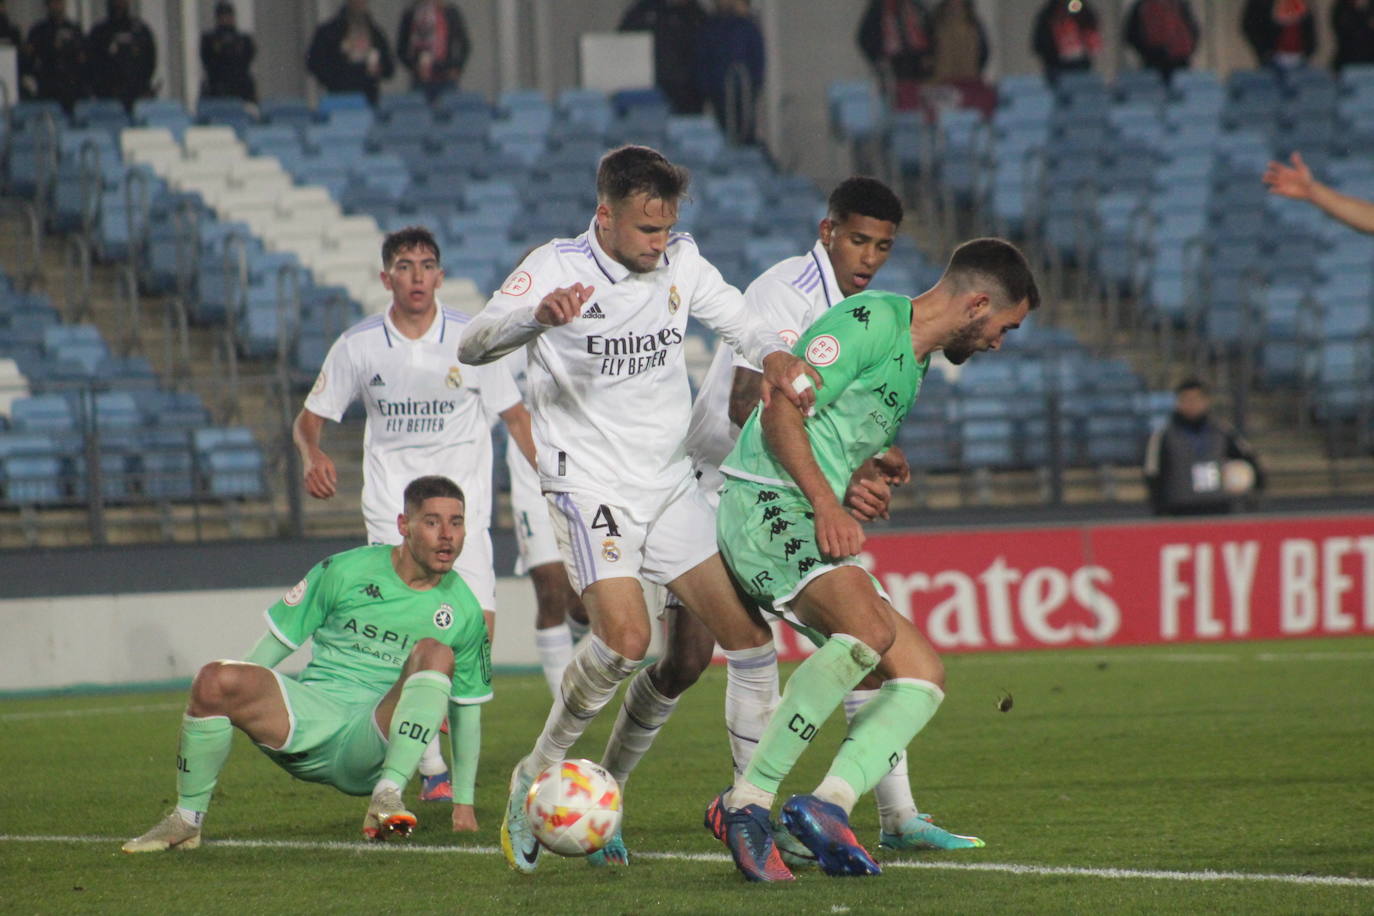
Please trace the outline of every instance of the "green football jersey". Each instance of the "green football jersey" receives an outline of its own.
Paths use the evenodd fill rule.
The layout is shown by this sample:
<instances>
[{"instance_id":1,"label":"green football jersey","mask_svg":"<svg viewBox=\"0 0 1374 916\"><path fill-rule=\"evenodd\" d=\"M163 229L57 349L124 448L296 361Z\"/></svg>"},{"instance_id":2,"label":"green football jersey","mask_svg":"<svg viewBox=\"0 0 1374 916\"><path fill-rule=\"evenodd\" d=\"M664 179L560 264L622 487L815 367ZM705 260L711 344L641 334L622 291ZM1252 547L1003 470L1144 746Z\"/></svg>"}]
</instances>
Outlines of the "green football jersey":
<instances>
[{"instance_id":1,"label":"green football jersey","mask_svg":"<svg viewBox=\"0 0 1374 916\"><path fill-rule=\"evenodd\" d=\"M823 379L814 408L804 422L815 460L837 497L842 501L852 473L865 461L889 449L900 425L917 395L930 360L916 361L910 331L912 305L910 298L880 291L865 291L838 303L814 322L792 350L817 370ZM720 469L727 476L773 485L796 487L795 482L767 447L760 420L761 412L757 407L746 423L735 446Z\"/></svg>"},{"instance_id":2,"label":"green football jersey","mask_svg":"<svg viewBox=\"0 0 1374 916\"><path fill-rule=\"evenodd\" d=\"M279 640L296 649L313 636L312 658L298 679L357 702L385 692L396 682L406 658L419 640L429 636L451 647L456 658L450 698L460 704L482 703L491 698L491 656L483 614L469 587L452 571L432 590L415 590L402 581L392 566L390 545L372 545L349 550L324 559L267 611L268 624Z\"/></svg>"}]
</instances>

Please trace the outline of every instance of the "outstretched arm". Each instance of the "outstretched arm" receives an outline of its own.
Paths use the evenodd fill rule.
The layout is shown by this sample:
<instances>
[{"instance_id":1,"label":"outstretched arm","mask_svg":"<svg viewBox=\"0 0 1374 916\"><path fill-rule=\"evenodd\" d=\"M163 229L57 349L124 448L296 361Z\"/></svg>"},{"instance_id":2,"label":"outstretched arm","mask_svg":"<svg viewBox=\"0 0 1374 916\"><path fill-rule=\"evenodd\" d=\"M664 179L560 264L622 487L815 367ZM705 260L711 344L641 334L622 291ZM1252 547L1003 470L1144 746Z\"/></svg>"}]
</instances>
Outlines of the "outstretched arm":
<instances>
[{"instance_id":1,"label":"outstretched arm","mask_svg":"<svg viewBox=\"0 0 1374 916\"><path fill-rule=\"evenodd\" d=\"M475 782L480 754L481 732L481 705L464 705L450 702L448 715L452 766L453 812L452 827L455 832L475 832L478 828L474 810Z\"/></svg>"},{"instance_id":2,"label":"outstretched arm","mask_svg":"<svg viewBox=\"0 0 1374 916\"><path fill-rule=\"evenodd\" d=\"M1374 203L1343 194L1315 179L1299 153L1293 152L1289 164L1271 161L1262 177L1270 192L1280 196L1311 202L1329 215L1361 232L1374 233Z\"/></svg>"},{"instance_id":3,"label":"outstretched arm","mask_svg":"<svg viewBox=\"0 0 1374 916\"><path fill-rule=\"evenodd\" d=\"M271 631L266 632L242 661L268 668L272 668L291 655L294 649L279 640Z\"/></svg>"},{"instance_id":4,"label":"outstretched arm","mask_svg":"<svg viewBox=\"0 0 1374 916\"><path fill-rule=\"evenodd\" d=\"M293 425L293 440L301 459L305 486L308 493L318 499L327 499L336 494L337 471L333 462L320 446L322 429L326 419L303 407Z\"/></svg>"}]
</instances>

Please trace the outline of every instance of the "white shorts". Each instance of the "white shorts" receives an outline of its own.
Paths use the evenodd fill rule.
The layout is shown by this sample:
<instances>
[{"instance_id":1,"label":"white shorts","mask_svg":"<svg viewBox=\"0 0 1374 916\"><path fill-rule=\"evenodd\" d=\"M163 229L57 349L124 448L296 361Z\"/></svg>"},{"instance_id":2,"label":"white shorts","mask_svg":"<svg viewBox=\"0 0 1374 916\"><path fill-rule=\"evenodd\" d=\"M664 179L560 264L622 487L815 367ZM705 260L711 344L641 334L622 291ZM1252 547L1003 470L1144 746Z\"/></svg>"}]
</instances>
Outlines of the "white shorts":
<instances>
[{"instance_id":1,"label":"white shorts","mask_svg":"<svg viewBox=\"0 0 1374 916\"><path fill-rule=\"evenodd\" d=\"M488 528L475 529L469 528L466 533L462 550L456 559L453 568L472 592L483 611L495 611L495 578L492 539ZM386 543L396 544L397 540L385 541L370 538L371 544Z\"/></svg>"},{"instance_id":2,"label":"white shorts","mask_svg":"<svg viewBox=\"0 0 1374 916\"><path fill-rule=\"evenodd\" d=\"M714 512L691 475L651 504L628 505L606 504L598 497L575 492L548 493L547 497L556 538L572 585L579 594L597 580L629 576L664 586L717 553Z\"/></svg>"},{"instance_id":3,"label":"white shorts","mask_svg":"<svg viewBox=\"0 0 1374 916\"><path fill-rule=\"evenodd\" d=\"M549 515L549 506L542 493L538 474L513 442L508 444L506 456L511 482L511 503L518 548L518 556L515 567L516 575L525 575L534 567L563 561Z\"/></svg>"}]
</instances>

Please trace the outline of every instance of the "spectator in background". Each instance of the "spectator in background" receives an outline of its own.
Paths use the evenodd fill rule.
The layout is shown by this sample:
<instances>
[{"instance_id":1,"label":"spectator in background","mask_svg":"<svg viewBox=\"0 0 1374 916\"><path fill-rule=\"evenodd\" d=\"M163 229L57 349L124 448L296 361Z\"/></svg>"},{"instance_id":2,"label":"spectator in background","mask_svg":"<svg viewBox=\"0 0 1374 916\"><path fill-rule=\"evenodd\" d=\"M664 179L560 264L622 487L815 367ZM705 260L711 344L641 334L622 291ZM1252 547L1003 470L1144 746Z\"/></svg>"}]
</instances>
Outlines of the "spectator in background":
<instances>
[{"instance_id":1,"label":"spectator in background","mask_svg":"<svg viewBox=\"0 0 1374 916\"><path fill-rule=\"evenodd\" d=\"M1304 0L1246 0L1242 19L1242 30L1260 65L1290 69L1307 64L1315 48L1315 21L1311 4Z\"/></svg>"},{"instance_id":2,"label":"spectator in background","mask_svg":"<svg viewBox=\"0 0 1374 916\"><path fill-rule=\"evenodd\" d=\"M235 97L251 102L256 102L256 86L249 69L257 51L251 36L237 29L234 3L223 0L215 5L215 28L201 35L200 56L205 76L201 94L206 97Z\"/></svg>"},{"instance_id":3,"label":"spectator in background","mask_svg":"<svg viewBox=\"0 0 1374 916\"><path fill-rule=\"evenodd\" d=\"M81 26L65 16L65 0L46 0L46 17L30 27L25 46L25 90L32 98L58 101L70 115L76 101L86 96L85 80L86 52Z\"/></svg>"},{"instance_id":4,"label":"spectator in background","mask_svg":"<svg viewBox=\"0 0 1374 916\"><path fill-rule=\"evenodd\" d=\"M6 0L0 0L0 44L8 44L15 47L17 51L22 48L23 42L22 32L16 24L9 18Z\"/></svg>"},{"instance_id":5,"label":"spectator in background","mask_svg":"<svg viewBox=\"0 0 1374 916\"><path fill-rule=\"evenodd\" d=\"M1210 416L1210 400L1206 386L1197 378L1190 378L1177 385L1175 408L1167 423L1151 436L1147 448L1144 469L1151 508L1155 514L1186 515L1226 513L1234 510L1238 501L1250 492L1263 489L1264 479L1259 461L1252 447L1227 424Z\"/></svg>"},{"instance_id":6,"label":"spectator in background","mask_svg":"<svg viewBox=\"0 0 1374 916\"><path fill-rule=\"evenodd\" d=\"M696 53L696 70L699 90L710 101L715 117L728 138L734 143L749 144L756 142L756 122L757 100L763 83L765 62L762 32L750 12L749 0L717 0L715 13L706 19L700 30Z\"/></svg>"},{"instance_id":7,"label":"spectator in background","mask_svg":"<svg viewBox=\"0 0 1374 916\"><path fill-rule=\"evenodd\" d=\"M402 64L412 73L412 88L422 90L431 101L447 88L456 88L466 65L471 49L471 44L462 14L454 4L432 0L419 0L404 12L399 24L397 54Z\"/></svg>"},{"instance_id":8,"label":"spectator in background","mask_svg":"<svg viewBox=\"0 0 1374 916\"><path fill-rule=\"evenodd\" d=\"M656 86L663 92L675 114L701 114L705 102L698 87L694 70L699 30L706 18L706 12L696 0L637 0L625 12L618 26L619 31L648 31L653 33L653 42Z\"/></svg>"},{"instance_id":9,"label":"spectator in background","mask_svg":"<svg viewBox=\"0 0 1374 916\"><path fill-rule=\"evenodd\" d=\"M1333 68L1338 71L1348 64L1374 64L1374 3L1369 0L1337 0L1331 11L1331 21L1336 41L1336 49L1332 63Z\"/></svg>"},{"instance_id":10,"label":"spectator in background","mask_svg":"<svg viewBox=\"0 0 1374 916\"><path fill-rule=\"evenodd\" d=\"M1096 13L1090 5L1082 0L1048 0L1037 15L1033 30L1032 45L1034 53L1041 59L1047 77L1052 83L1063 73L1089 71L1102 47L1102 40Z\"/></svg>"},{"instance_id":11,"label":"spectator in background","mask_svg":"<svg viewBox=\"0 0 1374 916\"><path fill-rule=\"evenodd\" d=\"M328 93L363 93L374 106L379 96L381 82L391 77L394 71L393 58L386 36L369 14L367 0L346 0L336 16L320 25L316 30L307 53L306 66Z\"/></svg>"},{"instance_id":12,"label":"spectator in background","mask_svg":"<svg viewBox=\"0 0 1374 916\"><path fill-rule=\"evenodd\" d=\"M130 0L107 0L107 18L93 26L86 40L87 81L95 97L119 99L130 112L135 101L153 95L152 78L155 71L157 51L153 33L143 21L131 13Z\"/></svg>"},{"instance_id":13,"label":"spectator in background","mask_svg":"<svg viewBox=\"0 0 1374 916\"><path fill-rule=\"evenodd\" d=\"M1175 70L1187 68L1198 45L1199 28L1189 0L1137 0L1128 13L1124 32L1126 41L1138 54L1144 67L1157 70L1167 83Z\"/></svg>"},{"instance_id":14,"label":"spectator in background","mask_svg":"<svg viewBox=\"0 0 1374 916\"><path fill-rule=\"evenodd\" d=\"M891 106L900 110L912 110L921 107L922 84L930 77L934 43L931 20L928 10L919 0L871 0L861 21L857 38L860 48L877 72L879 81Z\"/></svg>"},{"instance_id":15,"label":"spectator in background","mask_svg":"<svg viewBox=\"0 0 1374 916\"><path fill-rule=\"evenodd\" d=\"M990 54L986 31L969 0L941 0L931 16L933 45L931 78L933 82L950 87L958 93L957 105L979 108L987 117L996 105L996 92L983 81L982 74Z\"/></svg>"}]
</instances>

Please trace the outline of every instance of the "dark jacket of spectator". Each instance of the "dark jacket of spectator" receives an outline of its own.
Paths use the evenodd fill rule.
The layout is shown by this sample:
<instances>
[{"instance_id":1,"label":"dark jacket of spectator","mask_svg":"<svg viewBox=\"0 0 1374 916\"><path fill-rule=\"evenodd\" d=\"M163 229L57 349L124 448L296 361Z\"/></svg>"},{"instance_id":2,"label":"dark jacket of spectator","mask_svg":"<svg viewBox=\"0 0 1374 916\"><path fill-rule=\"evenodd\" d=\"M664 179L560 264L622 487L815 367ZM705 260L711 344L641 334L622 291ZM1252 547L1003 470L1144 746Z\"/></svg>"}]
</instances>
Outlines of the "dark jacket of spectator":
<instances>
[{"instance_id":1,"label":"dark jacket of spectator","mask_svg":"<svg viewBox=\"0 0 1374 916\"><path fill-rule=\"evenodd\" d=\"M989 46L986 30L969 0L940 0L931 17L931 28L933 43L930 75L934 81L944 83L980 80L989 57Z\"/></svg>"},{"instance_id":2,"label":"dark jacket of spectator","mask_svg":"<svg viewBox=\"0 0 1374 916\"><path fill-rule=\"evenodd\" d=\"M1224 466L1229 460L1238 459L1248 462L1254 472L1254 491L1262 490L1264 485L1262 468L1254 451L1247 441L1228 425L1209 416L1189 418L1175 411L1164 427L1154 433L1147 447L1145 470L1150 506L1154 514L1173 515L1210 514L1232 512L1244 494L1229 492L1225 486Z\"/></svg>"},{"instance_id":3,"label":"dark jacket of spectator","mask_svg":"<svg viewBox=\"0 0 1374 916\"><path fill-rule=\"evenodd\" d=\"M1175 70L1187 68L1198 45L1199 28L1189 0L1137 0L1128 13L1124 30L1126 42L1136 51L1145 67L1156 70L1167 80Z\"/></svg>"},{"instance_id":4,"label":"dark jacket of spectator","mask_svg":"<svg viewBox=\"0 0 1374 916\"><path fill-rule=\"evenodd\" d=\"M1264 65L1295 66L1305 63L1311 56L1315 48L1315 21L1311 4L1305 0L1247 0L1243 13L1242 30L1259 62Z\"/></svg>"},{"instance_id":5,"label":"dark jacket of spectator","mask_svg":"<svg viewBox=\"0 0 1374 916\"><path fill-rule=\"evenodd\" d=\"M704 101L696 80L695 67L699 31L708 14L695 0L637 0L624 14L618 26L620 31L648 31L652 33L656 84L667 98L674 114L700 114Z\"/></svg>"},{"instance_id":6,"label":"dark jacket of spectator","mask_svg":"<svg viewBox=\"0 0 1374 916\"><path fill-rule=\"evenodd\" d=\"M1337 0L1331 10L1331 20L1336 42L1336 49L1331 66L1338 70L1349 64L1374 64L1374 2L1370 0Z\"/></svg>"},{"instance_id":7,"label":"dark jacket of spectator","mask_svg":"<svg viewBox=\"0 0 1374 916\"><path fill-rule=\"evenodd\" d=\"M1061 73L1091 70L1095 56L1101 51L1102 40L1096 12L1088 3L1075 0L1049 0L1037 15L1033 29L1032 44L1033 51L1041 60L1047 77L1054 81Z\"/></svg>"},{"instance_id":8,"label":"dark jacket of spectator","mask_svg":"<svg viewBox=\"0 0 1374 916\"><path fill-rule=\"evenodd\" d=\"M696 56L696 72L699 90L710 100L718 122L731 138L740 143L751 143L755 141L757 100L764 80L765 55L762 32L753 17L748 14L748 4L737 1L733 4L721 4L722 9L705 20L699 32Z\"/></svg>"},{"instance_id":9,"label":"dark jacket of spectator","mask_svg":"<svg viewBox=\"0 0 1374 916\"><path fill-rule=\"evenodd\" d=\"M928 10L919 0L871 0L860 23L857 40L861 50L876 70L885 93L894 107L906 110L917 108L921 103L921 84L930 76L934 43L931 20Z\"/></svg>"},{"instance_id":10,"label":"dark jacket of spectator","mask_svg":"<svg viewBox=\"0 0 1374 916\"><path fill-rule=\"evenodd\" d=\"M412 88L423 89L431 98L449 86L456 87L470 55L471 43L461 11L451 3L436 3L420 2L404 11L399 24L397 54L402 64L412 73Z\"/></svg>"},{"instance_id":11,"label":"dark jacket of spectator","mask_svg":"<svg viewBox=\"0 0 1374 916\"><path fill-rule=\"evenodd\" d=\"M250 69L256 53L256 46L251 36L238 30L233 20L233 7L223 3L217 9L218 24L215 28L202 34L200 45L200 56L205 76L202 94L208 97L234 97L256 102L256 88Z\"/></svg>"},{"instance_id":12,"label":"dark jacket of spectator","mask_svg":"<svg viewBox=\"0 0 1374 916\"><path fill-rule=\"evenodd\" d=\"M86 96L86 47L80 25L62 15L60 9L55 17L51 15L34 24L29 31L24 50L25 86L33 98L58 101L70 114L76 102Z\"/></svg>"},{"instance_id":13,"label":"dark jacket of spectator","mask_svg":"<svg viewBox=\"0 0 1374 916\"><path fill-rule=\"evenodd\" d=\"M346 3L336 16L320 25L314 33L306 58L307 68L329 93L363 93L374 105L377 101L382 81L391 77L394 72L393 57L385 34L366 11L352 13Z\"/></svg>"},{"instance_id":14,"label":"dark jacket of spectator","mask_svg":"<svg viewBox=\"0 0 1374 916\"><path fill-rule=\"evenodd\" d=\"M87 81L95 97L119 99L130 110L135 100L152 96L152 78L155 71L157 51L153 34L144 22L130 13L128 0L108 0L107 18L93 26L87 38Z\"/></svg>"},{"instance_id":15,"label":"dark jacket of spectator","mask_svg":"<svg viewBox=\"0 0 1374 916\"><path fill-rule=\"evenodd\" d=\"M23 36L19 27L9 18L4 2L0 0L0 44L10 44L18 51L23 47Z\"/></svg>"}]
</instances>

